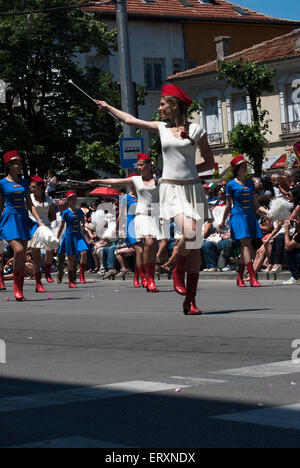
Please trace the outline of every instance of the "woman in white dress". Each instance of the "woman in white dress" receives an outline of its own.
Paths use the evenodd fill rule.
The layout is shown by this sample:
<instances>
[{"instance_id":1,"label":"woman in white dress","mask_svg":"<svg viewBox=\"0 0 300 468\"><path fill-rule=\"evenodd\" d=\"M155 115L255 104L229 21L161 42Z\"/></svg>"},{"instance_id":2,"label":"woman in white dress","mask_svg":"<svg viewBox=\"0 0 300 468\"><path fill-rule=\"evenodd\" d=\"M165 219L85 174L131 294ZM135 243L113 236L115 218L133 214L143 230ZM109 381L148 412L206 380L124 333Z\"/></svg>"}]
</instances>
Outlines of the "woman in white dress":
<instances>
[{"instance_id":1,"label":"woman in white dress","mask_svg":"<svg viewBox=\"0 0 300 468\"><path fill-rule=\"evenodd\" d=\"M162 119L170 121L169 123L153 121L149 122L138 119L131 115L113 107L104 101L97 101L99 109L112 114L125 124L159 134L161 139L164 165L160 191L160 215L164 225L168 227L170 218L175 218L176 225L180 230L181 238L177 250L176 266L173 275L175 289L179 294L187 296L183 305L183 312L188 315L197 315L202 313L196 306L196 297L201 261L200 248L202 244L202 225L205 219L210 217L208 205L203 188L199 180L198 173L214 169L214 158L208 143L206 132L197 124L188 122L187 117L188 109L193 102L180 87L173 85L165 85L162 89L162 94L159 109ZM204 162L196 166L195 161L197 148L200 149ZM185 274L187 270L187 282L185 286Z\"/></svg>"},{"instance_id":2,"label":"woman in white dress","mask_svg":"<svg viewBox=\"0 0 300 468\"><path fill-rule=\"evenodd\" d=\"M53 280L51 276L51 270L53 259L53 249L57 247L59 242L55 245L55 234L47 230L49 240L45 239L45 230L40 227L36 232L27 247L31 248L34 265L36 285L36 292L41 293L47 292L44 288L41 281L41 249L46 249L45 268L45 276L48 283L53 283ZM41 226L46 227L51 231L51 224L56 218L56 212L54 203L51 197L45 194L45 182L40 176L32 176L30 180L31 184L30 183L31 192L30 196L33 204L37 211L41 222ZM53 246L51 246L52 241L54 242Z\"/></svg>"},{"instance_id":3,"label":"woman in white dress","mask_svg":"<svg viewBox=\"0 0 300 468\"><path fill-rule=\"evenodd\" d=\"M159 213L155 212L155 208L159 206L159 189L157 181L153 174L153 162L149 156L144 153L138 153L138 170L141 175L122 179L113 179L91 180L87 182L91 185L129 186L136 191L138 202L135 214L135 232L137 241L143 241L144 245L144 265L139 267L139 271L143 287L146 287L148 292L159 292L154 282L155 270L156 256L158 249L158 242L161 238L161 234L159 224Z\"/></svg>"}]
</instances>

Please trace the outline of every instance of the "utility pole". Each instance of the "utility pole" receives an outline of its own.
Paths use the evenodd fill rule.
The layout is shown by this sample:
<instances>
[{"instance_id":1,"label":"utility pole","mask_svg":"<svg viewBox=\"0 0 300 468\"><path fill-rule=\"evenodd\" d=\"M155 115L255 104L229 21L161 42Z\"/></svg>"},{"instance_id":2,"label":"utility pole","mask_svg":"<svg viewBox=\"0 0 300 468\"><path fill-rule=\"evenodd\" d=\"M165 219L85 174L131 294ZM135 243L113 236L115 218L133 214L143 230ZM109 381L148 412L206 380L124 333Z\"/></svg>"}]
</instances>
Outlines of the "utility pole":
<instances>
[{"instance_id":1,"label":"utility pole","mask_svg":"<svg viewBox=\"0 0 300 468\"><path fill-rule=\"evenodd\" d=\"M129 39L128 25L126 4L126 0L116 0L116 14L118 37L118 50L120 74L121 95L122 101L122 109L123 111L134 115L135 111L135 105L133 89L133 84L131 68L131 63ZM136 137L136 130L132 127L124 125L124 137Z\"/></svg>"}]
</instances>

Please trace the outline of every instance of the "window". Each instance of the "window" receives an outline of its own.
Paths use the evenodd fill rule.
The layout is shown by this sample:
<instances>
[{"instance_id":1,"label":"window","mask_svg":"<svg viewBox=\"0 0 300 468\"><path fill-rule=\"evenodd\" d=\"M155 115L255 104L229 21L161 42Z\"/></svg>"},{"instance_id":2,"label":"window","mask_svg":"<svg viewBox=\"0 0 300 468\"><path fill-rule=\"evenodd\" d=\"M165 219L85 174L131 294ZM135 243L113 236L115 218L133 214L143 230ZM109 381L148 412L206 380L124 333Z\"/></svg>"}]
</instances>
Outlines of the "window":
<instances>
[{"instance_id":1,"label":"window","mask_svg":"<svg viewBox=\"0 0 300 468\"><path fill-rule=\"evenodd\" d=\"M300 95L299 91L300 79L300 73L295 75L288 75L284 76L280 79L278 84L279 86L280 105L281 111L281 122L282 134L300 133Z\"/></svg>"},{"instance_id":2,"label":"window","mask_svg":"<svg viewBox=\"0 0 300 468\"><path fill-rule=\"evenodd\" d=\"M249 96L245 92L241 92L232 88L227 88L224 94L226 99L227 113L228 131L231 131L238 123L247 124L251 124L251 105Z\"/></svg>"},{"instance_id":3,"label":"window","mask_svg":"<svg viewBox=\"0 0 300 468\"><path fill-rule=\"evenodd\" d=\"M243 16L251 16L251 13L242 8L238 7L236 8L234 8L232 9L240 15Z\"/></svg>"},{"instance_id":4,"label":"window","mask_svg":"<svg viewBox=\"0 0 300 468\"><path fill-rule=\"evenodd\" d=\"M144 59L144 75L145 83L148 89L156 90L161 88L165 78L164 65L164 59Z\"/></svg>"},{"instance_id":5,"label":"window","mask_svg":"<svg viewBox=\"0 0 300 468\"><path fill-rule=\"evenodd\" d=\"M198 99L202 105L202 110L200 113L200 124L207 132L208 140L211 145L223 143L223 131L222 112L221 91L217 89L209 89L202 92L198 95Z\"/></svg>"}]
</instances>

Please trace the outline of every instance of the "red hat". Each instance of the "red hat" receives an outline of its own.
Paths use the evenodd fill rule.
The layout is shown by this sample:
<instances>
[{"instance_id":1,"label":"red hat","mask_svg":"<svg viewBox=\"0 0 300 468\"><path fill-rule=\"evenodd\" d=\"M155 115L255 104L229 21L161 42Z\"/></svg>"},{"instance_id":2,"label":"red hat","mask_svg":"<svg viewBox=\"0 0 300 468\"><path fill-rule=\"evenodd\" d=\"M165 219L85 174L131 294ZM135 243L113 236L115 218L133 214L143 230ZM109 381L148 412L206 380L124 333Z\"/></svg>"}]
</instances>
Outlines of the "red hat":
<instances>
[{"instance_id":1,"label":"red hat","mask_svg":"<svg viewBox=\"0 0 300 468\"><path fill-rule=\"evenodd\" d=\"M238 166L242 164L248 164L248 161L243 157L245 156L239 155L235 157L231 162L231 167L234 169Z\"/></svg>"},{"instance_id":2,"label":"red hat","mask_svg":"<svg viewBox=\"0 0 300 468\"><path fill-rule=\"evenodd\" d=\"M31 175L30 180L31 182L44 183L45 185L45 180L40 177L36 175L32 176Z\"/></svg>"},{"instance_id":3,"label":"red hat","mask_svg":"<svg viewBox=\"0 0 300 468\"><path fill-rule=\"evenodd\" d=\"M128 176L129 178L139 176L141 175L138 173L133 173Z\"/></svg>"},{"instance_id":4,"label":"red hat","mask_svg":"<svg viewBox=\"0 0 300 468\"><path fill-rule=\"evenodd\" d=\"M22 159L17 150L13 150L13 151L8 152L3 156L4 162L7 166L7 164L14 160L18 160L22 161Z\"/></svg>"},{"instance_id":5,"label":"red hat","mask_svg":"<svg viewBox=\"0 0 300 468\"><path fill-rule=\"evenodd\" d=\"M138 161L143 160L144 160L148 161L153 162L150 156L144 153L138 153L137 157Z\"/></svg>"},{"instance_id":6,"label":"red hat","mask_svg":"<svg viewBox=\"0 0 300 468\"><path fill-rule=\"evenodd\" d=\"M189 108L193 102L181 88L175 85L171 84L167 85L162 86L162 96L172 96L176 97L182 101L186 104L187 108Z\"/></svg>"},{"instance_id":7,"label":"red hat","mask_svg":"<svg viewBox=\"0 0 300 468\"><path fill-rule=\"evenodd\" d=\"M77 195L75 191L70 191L65 194L65 198L67 199L74 196L78 196Z\"/></svg>"}]
</instances>

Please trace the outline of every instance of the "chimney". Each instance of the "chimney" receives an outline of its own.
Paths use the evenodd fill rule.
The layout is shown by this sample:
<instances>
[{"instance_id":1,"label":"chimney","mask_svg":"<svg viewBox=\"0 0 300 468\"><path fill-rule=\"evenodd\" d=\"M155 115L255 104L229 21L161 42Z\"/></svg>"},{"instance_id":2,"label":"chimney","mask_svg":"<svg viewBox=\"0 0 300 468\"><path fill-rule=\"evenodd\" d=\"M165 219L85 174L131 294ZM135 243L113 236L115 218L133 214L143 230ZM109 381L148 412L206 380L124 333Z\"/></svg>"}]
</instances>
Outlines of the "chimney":
<instances>
[{"instance_id":1,"label":"chimney","mask_svg":"<svg viewBox=\"0 0 300 468\"><path fill-rule=\"evenodd\" d=\"M215 38L217 57L218 60L224 60L225 56L231 55L231 37L229 36L220 36Z\"/></svg>"}]
</instances>

